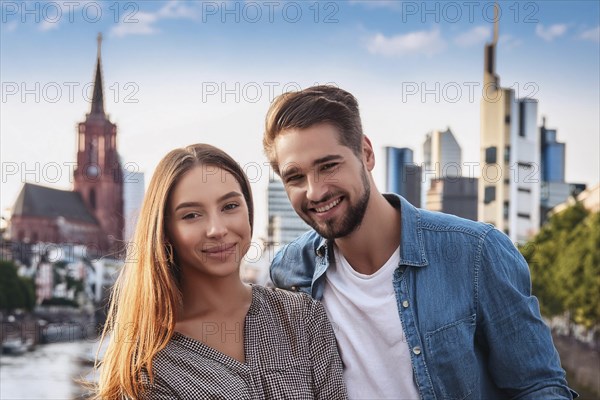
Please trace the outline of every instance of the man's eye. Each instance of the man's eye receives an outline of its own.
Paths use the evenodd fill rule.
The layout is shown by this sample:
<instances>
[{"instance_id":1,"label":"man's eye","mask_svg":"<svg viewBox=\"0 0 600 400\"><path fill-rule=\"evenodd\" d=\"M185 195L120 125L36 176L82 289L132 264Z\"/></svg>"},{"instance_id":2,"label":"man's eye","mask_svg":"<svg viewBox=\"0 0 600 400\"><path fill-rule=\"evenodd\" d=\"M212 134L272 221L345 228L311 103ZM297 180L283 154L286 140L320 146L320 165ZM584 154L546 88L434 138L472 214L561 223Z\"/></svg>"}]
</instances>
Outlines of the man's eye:
<instances>
[{"instance_id":1,"label":"man's eye","mask_svg":"<svg viewBox=\"0 0 600 400\"><path fill-rule=\"evenodd\" d=\"M321 168L322 171L325 171L330 170L334 168L339 164L336 163L330 163L323 165Z\"/></svg>"},{"instance_id":2,"label":"man's eye","mask_svg":"<svg viewBox=\"0 0 600 400\"><path fill-rule=\"evenodd\" d=\"M300 180L303 177L300 175L292 175L286 179L286 183L289 183Z\"/></svg>"}]
</instances>

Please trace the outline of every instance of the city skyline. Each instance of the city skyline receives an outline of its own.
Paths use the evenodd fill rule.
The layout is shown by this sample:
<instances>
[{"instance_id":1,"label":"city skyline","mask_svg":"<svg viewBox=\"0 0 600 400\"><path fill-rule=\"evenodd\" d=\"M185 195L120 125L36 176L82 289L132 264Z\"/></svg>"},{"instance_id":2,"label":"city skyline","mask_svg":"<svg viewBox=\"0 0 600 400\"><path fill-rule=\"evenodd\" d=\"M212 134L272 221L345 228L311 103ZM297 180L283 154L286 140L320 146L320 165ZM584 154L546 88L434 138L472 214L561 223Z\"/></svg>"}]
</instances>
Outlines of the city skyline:
<instances>
[{"instance_id":1,"label":"city skyline","mask_svg":"<svg viewBox=\"0 0 600 400\"><path fill-rule=\"evenodd\" d=\"M118 126L118 147L125 167L150 177L159 159L170 149L201 141L220 146L241 163L251 179L257 207L255 237L266 236L266 198L270 172L261 147L264 115L274 95L318 83L332 83L350 91L359 100L365 134L371 138L376 150L375 181L383 191L385 168L384 146L421 148L427 132L450 127L463 149L464 176L478 175L479 151L479 113L482 91L483 47L492 37L493 2L395 2L391 1L309 2L94 2L3 2L0 32L0 67L2 84L0 158L2 165L1 212L13 204L24 180L61 189L72 188L72 164L76 159L76 125L90 109L85 93L86 85L93 82L97 32L103 32L103 68L106 111ZM598 155L599 141L599 6L597 2L501 2L500 31L496 65L502 87L514 88L516 98L531 95L538 100L539 128L542 116L566 146L566 180L594 185L600 180ZM421 151L415 151L415 163L423 163Z\"/></svg>"}]
</instances>

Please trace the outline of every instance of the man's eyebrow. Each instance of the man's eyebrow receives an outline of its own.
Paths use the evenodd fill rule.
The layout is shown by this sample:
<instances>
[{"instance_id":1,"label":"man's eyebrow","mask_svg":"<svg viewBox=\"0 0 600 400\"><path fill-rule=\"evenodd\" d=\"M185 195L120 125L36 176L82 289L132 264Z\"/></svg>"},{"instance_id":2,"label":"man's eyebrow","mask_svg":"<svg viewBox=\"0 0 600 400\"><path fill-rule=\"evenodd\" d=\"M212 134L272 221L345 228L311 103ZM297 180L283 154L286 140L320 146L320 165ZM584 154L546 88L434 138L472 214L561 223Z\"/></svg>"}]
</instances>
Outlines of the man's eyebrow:
<instances>
[{"instance_id":1,"label":"man's eyebrow","mask_svg":"<svg viewBox=\"0 0 600 400\"><path fill-rule=\"evenodd\" d=\"M335 155L328 155L317 159L313 161L312 166L314 167L321 164L333 161L335 161L343 159L342 155L337 155L333 154ZM294 166L293 162L290 166L284 167L283 172L281 175L282 178L286 178L289 175L294 173L299 170L299 168Z\"/></svg>"},{"instance_id":2,"label":"man's eyebrow","mask_svg":"<svg viewBox=\"0 0 600 400\"><path fill-rule=\"evenodd\" d=\"M236 191L232 191L221 196L217 199L217 203L231 198L243 197L244 196L240 193ZM203 205L201 203L197 202L185 202L178 204L174 210L175 211L184 208L198 207L202 207Z\"/></svg>"},{"instance_id":3,"label":"man's eyebrow","mask_svg":"<svg viewBox=\"0 0 600 400\"><path fill-rule=\"evenodd\" d=\"M313 162L313 166L314 166L328 162L342 159L343 157L340 155L330 155L317 159Z\"/></svg>"}]
</instances>

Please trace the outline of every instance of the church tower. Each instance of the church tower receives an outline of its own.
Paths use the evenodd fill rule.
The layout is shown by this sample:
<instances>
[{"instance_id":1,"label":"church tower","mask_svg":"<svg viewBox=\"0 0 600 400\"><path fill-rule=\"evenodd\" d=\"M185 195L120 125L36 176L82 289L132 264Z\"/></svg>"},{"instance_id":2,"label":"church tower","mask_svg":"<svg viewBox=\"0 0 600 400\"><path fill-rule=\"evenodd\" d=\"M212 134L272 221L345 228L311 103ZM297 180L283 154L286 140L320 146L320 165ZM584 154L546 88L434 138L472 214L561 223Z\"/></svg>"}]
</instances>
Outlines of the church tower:
<instances>
[{"instance_id":1,"label":"church tower","mask_svg":"<svg viewBox=\"0 0 600 400\"><path fill-rule=\"evenodd\" d=\"M80 193L86 206L95 217L106 235L99 243L89 244L97 246L103 251L115 252L122 247L124 221L123 214L123 176L116 145L117 126L110 121L104 110L103 85L101 62L101 49L102 35L98 34L98 41L97 58L92 99L90 112L86 116L85 121L78 124L78 140L77 163L74 173L74 190Z\"/></svg>"}]
</instances>

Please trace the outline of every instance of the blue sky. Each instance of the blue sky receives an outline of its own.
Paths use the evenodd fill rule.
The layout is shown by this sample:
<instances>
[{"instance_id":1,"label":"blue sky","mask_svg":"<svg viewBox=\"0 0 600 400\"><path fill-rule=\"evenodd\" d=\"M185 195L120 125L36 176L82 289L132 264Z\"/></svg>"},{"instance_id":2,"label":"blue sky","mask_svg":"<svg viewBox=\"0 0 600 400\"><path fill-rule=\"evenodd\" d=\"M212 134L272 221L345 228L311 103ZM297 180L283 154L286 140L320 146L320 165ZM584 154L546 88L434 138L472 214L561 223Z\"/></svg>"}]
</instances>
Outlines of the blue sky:
<instances>
[{"instance_id":1,"label":"blue sky","mask_svg":"<svg viewBox=\"0 0 600 400\"><path fill-rule=\"evenodd\" d=\"M90 109L84 86L92 81L98 31L104 34L102 50L106 110L119 128L118 148L124 160L150 175L159 159L172 148L202 141L223 147L245 166L253 182L257 206L257 235L263 234L266 221L265 193L269 173L260 143L265 112L273 95L318 83L333 83L354 93L360 103L364 129L379 152L374 176L383 190L383 146L412 147L418 164L422 161L422 144L427 131L451 127L463 149L463 162L479 162L479 111L482 88L484 43L492 38L493 2L379 1L122 1L2 1L1 6L0 47L0 76L2 83L0 118L0 155L2 167L1 210L11 206L24 180L62 188L71 187L69 163L75 161L75 127ZM549 127L558 129L558 139L567 143L567 180L592 184L599 182L600 3L596 1L501 1L497 69L503 87L513 87L521 97L531 95L539 100L539 122L544 114ZM56 174L54 164L62 167Z\"/></svg>"}]
</instances>

